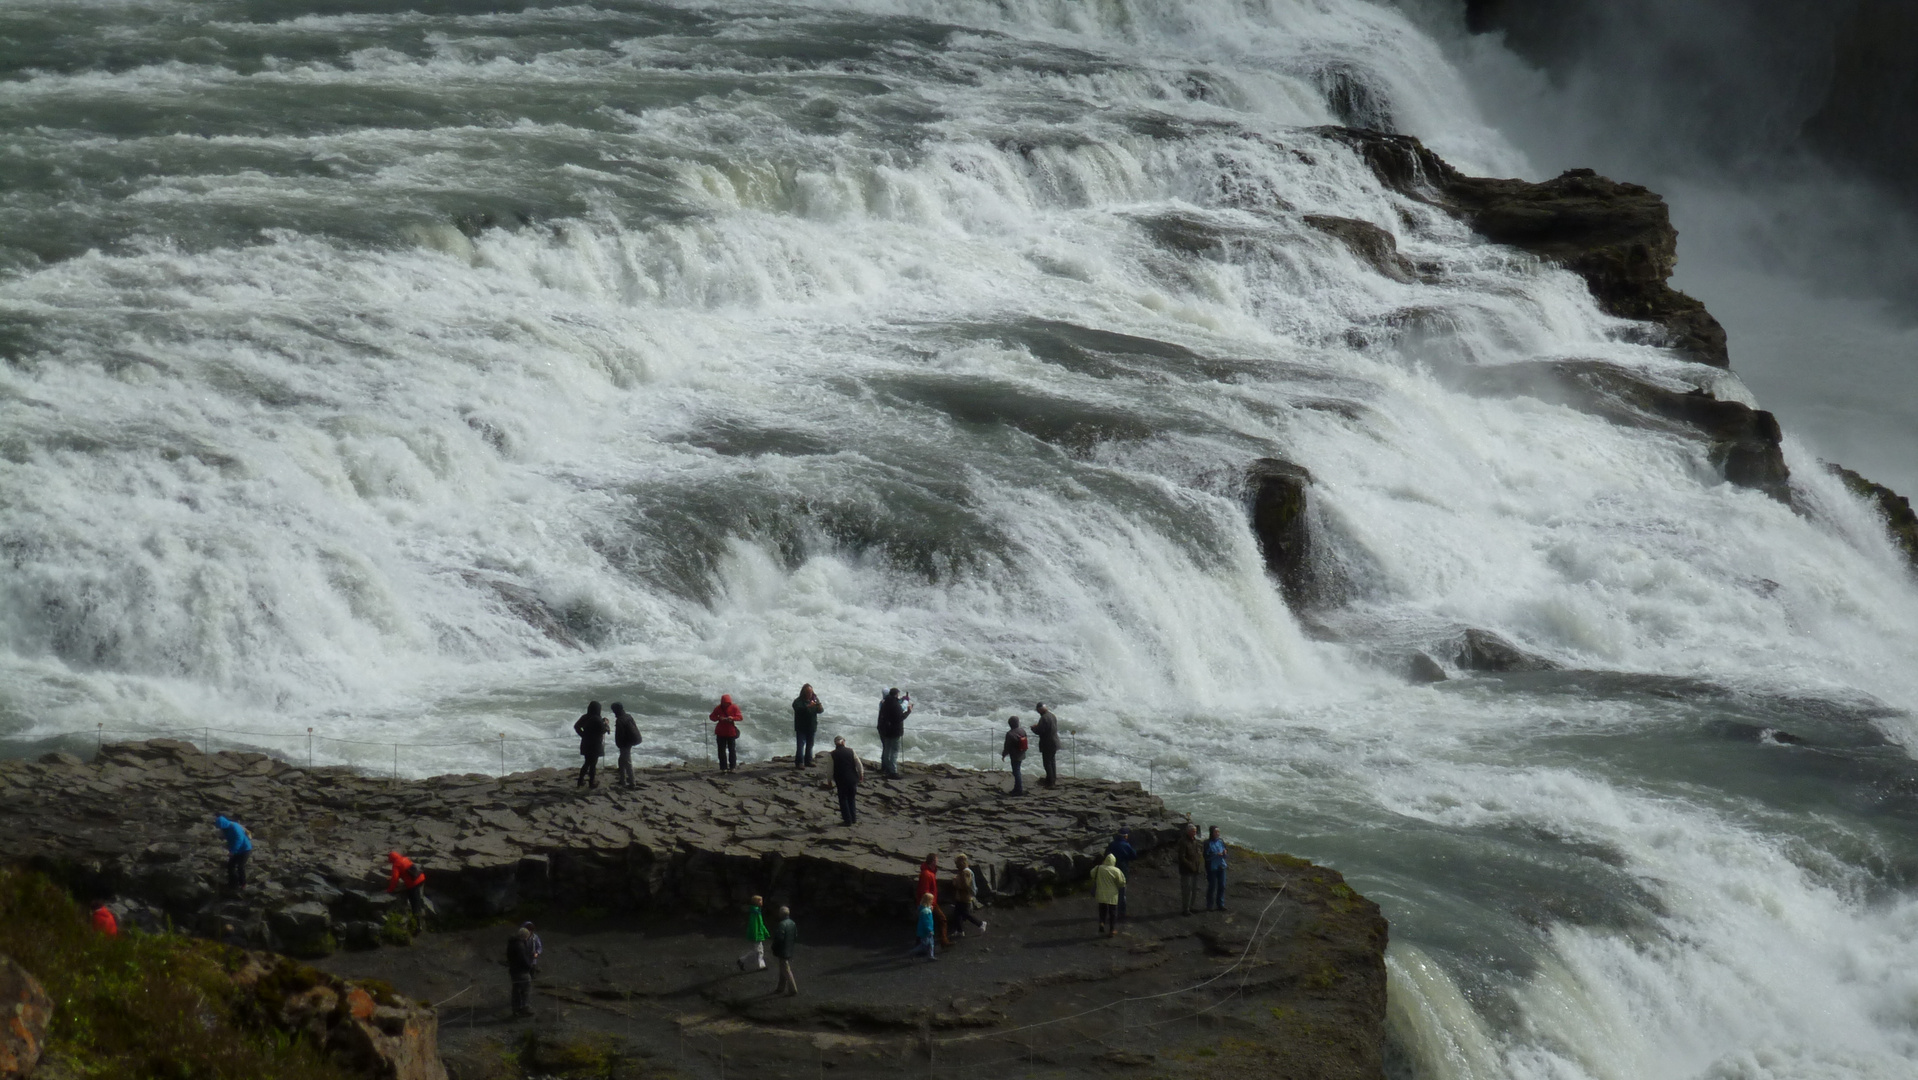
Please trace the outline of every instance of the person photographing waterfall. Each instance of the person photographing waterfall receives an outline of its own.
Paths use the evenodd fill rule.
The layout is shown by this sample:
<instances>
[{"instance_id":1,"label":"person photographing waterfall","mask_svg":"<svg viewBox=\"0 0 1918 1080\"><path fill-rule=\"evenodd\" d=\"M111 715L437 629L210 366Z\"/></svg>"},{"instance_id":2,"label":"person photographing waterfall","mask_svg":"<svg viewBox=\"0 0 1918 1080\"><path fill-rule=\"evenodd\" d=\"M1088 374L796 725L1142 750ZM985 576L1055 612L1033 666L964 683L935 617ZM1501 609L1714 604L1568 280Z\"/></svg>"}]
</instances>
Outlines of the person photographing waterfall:
<instances>
[{"instance_id":1,"label":"person photographing waterfall","mask_svg":"<svg viewBox=\"0 0 1918 1080\"><path fill-rule=\"evenodd\" d=\"M905 728L905 722L912 709L911 697L895 687L888 690L880 702L878 714L877 731L882 743L881 776L887 779L895 779L899 777L900 750Z\"/></svg>"},{"instance_id":2,"label":"person photographing waterfall","mask_svg":"<svg viewBox=\"0 0 1918 1080\"><path fill-rule=\"evenodd\" d=\"M743 713L729 694L722 694L719 704L709 713L709 719L714 725L720 771L729 772L737 769L737 742L740 735L739 723L743 722Z\"/></svg>"},{"instance_id":3,"label":"person photographing waterfall","mask_svg":"<svg viewBox=\"0 0 1918 1080\"><path fill-rule=\"evenodd\" d=\"M794 770L802 769L812 764L814 757L814 741L817 731L819 715L823 712L823 705L810 684L804 684L792 703L795 740Z\"/></svg>"}]
</instances>

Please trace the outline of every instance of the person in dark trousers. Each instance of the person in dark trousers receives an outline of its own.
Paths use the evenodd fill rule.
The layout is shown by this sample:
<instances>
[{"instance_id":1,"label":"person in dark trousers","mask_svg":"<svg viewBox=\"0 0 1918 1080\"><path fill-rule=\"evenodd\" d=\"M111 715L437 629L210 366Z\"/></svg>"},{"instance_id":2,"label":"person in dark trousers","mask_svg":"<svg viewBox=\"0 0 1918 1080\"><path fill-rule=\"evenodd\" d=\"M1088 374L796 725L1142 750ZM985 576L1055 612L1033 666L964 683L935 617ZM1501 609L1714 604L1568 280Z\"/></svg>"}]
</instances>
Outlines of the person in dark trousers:
<instances>
[{"instance_id":1,"label":"person in dark trousers","mask_svg":"<svg viewBox=\"0 0 1918 1080\"><path fill-rule=\"evenodd\" d=\"M945 910L938 904L938 867L936 854L928 854L919 868L919 874L916 885L917 893L922 896L931 895L934 901L934 914L937 941L940 946L949 948L952 944Z\"/></svg>"},{"instance_id":2,"label":"person in dark trousers","mask_svg":"<svg viewBox=\"0 0 1918 1080\"><path fill-rule=\"evenodd\" d=\"M1058 718L1041 702L1036 704L1038 719L1031 730L1038 740L1045 775L1042 783L1049 788L1057 784L1057 756L1060 746Z\"/></svg>"},{"instance_id":3,"label":"person in dark trousers","mask_svg":"<svg viewBox=\"0 0 1918 1080\"><path fill-rule=\"evenodd\" d=\"M1024 794L1023 788L1022 765L1029 748L1029 739L1027 731L1021 725L1017 715L1008 718L1008 730L1003 740L1001 756L1009 761L1013 777L1013 787L1009 794L1020 797Z\"/></svg>"},{"instance_id":4,"label":"person in dark trousers","mask_svg":"<svg viewBox=\"0 0 1918 1080\"><path fill-rule=\"evenodd\" d=\"M1129 875L1133 861L1138 857L1138 853L1130 842L1129 828L1122 826L1106 850L1106 854L1114 857L1118 869L1125 875ZM1121 884L1117 904L1117 918L1122 919L1127 918L1127 888Z\"/></svg>"},{"instance_id":5,"label":"person in dark trousers","mask_svg":"<svg viewBox=\"0 0 1918 1080\"><path fill-rule=\"evenodd\" d=\"M602 712L601 704L597 700L589 702L586 712L576 722L573 729L580 739L580 753L583 759L576 781L576 787L588 785L597 788L597 765L604 752L604 738L610 727Z\"/></svg>"},{"instance_id":6,"label":"person in dark trousers","mask_svg":"<svg viewBox=\"0 0 1918 1080\"><path fill-rule=\"evenodd\" d=\"M795 954L797 935L797 927L788 906L781 906L778 910L779 922L772 932L771 951L778 962L779 978L773 993L796 997L798 990L791 964Z\"/></svg>"},{"instance_id":7,"label":"person in dark trousers","mask_svg":"<svg viewBox=\"0 0 1918 1080\"><path fill-rule=\"evenodd\" d=\"M246 865L253 848L249 833L241 824L222 815L216 815L215 824L222 837L227 853L226 871L228 887L237 890L246 888Z\"/></svg>"},{"instance_id":8,"label":"person in dark trousers","mask_svg":"<svg viewBox=\"0 0 1918 1080\"><path fill-rule=\"evenodd\" d=\"M1177 859L1180 878L1182 911L1184 915L1192 915L1198 899L1200 883L1205 873L1205 861L1204 846L1198 835L1197 825L1187 823L1177 845Z\"/></svg>"},{"instance_id":9,"label":"person in dark trousers","mask_svg":"<svg viewBox=\"0 0 1918 1080\"><path fill-rule=\"evenodd\" d=\"M897 688L890 688L881 700L878 713L877 731L882 743L881 775L888 779L898 779L901 747L905 726L905 721L911 710L911 700Z\"/></svg>"},{"instance_id":10,"label":"person in dark trousers","mask_svg":"<svg viewBox=\"0 0 1918 1080\"><path fill-rule=\"evenodd\" d=\"M974 910L978 904L976 879L970 867L969 857L963 853L956 856L952 882L953 890L952 914L948 926L957 927L957 936L964 937L968 921L983 934L987 929L987 923L976 916Z\"/></svg>"},{"instance_id":11,"label":"person in dark trousers","mask_svg":"<svg viewBox=\"0 0 1918 1080\"><path fill-rule=\"evenodd\" d=\"M1226 872L1228 863L1226 846L1218 826L1212 826L1204 849L1207 884L1206 911L1225 911Z\"/></svg>"},{"instance_id":12,"label":"person in dark trousers","mask_svg":"<svg viewBox=\"0 0 1918 1080\"><path fill-rule=\"evenodd\" d=\"M389 893L399 893L407 903L415 932L419 930L424 913L425 901L423 891L426 875L411 859L396 851L391 851L388 856L389 862L389 880L385 891Z\"/></svg>"},{"instance_id":13,"label":"person in dark trousers","mask_svg":"<svg viewBox=\"0 0 1918 1080\"><path fill-rule=\"evenodd\" d=\"M863 764L856 753L847 745L843 735L834 738L834 748L829 755L831 766L832 782L836 792L843 825L850 827L857 822L856 802L857 791L864 778Z\"/></svg>"},{"instance_id":14,"label":"person in dark trousers","mask_svg":"<svg viewBox=\"0 0 1918 1080\"><path fill-rule=\"evenodd\" d=\"M1118 903L1121 891L1126 886L1126 876L1117 868L1115 856L1107 854L1100 865L1095 867L1091 874L1095 902L1098 907L1099 929L1104 936L1111 937L1118 933Z\"/></svg>"},{"instance_id":15,"label":"person in dark trousers","mask_svg":"<svg viewBox=\"0 0 1918 1080\"><path fill-rule=\"evenodd\" d=\"M511 1001L512 1015L516 1018L534 1015L530 1005L533 982L537 961L534 952L534 935L529 924L520 927L509 937L506 948L506 959L511 987Z\"/></svg>"},{"instance_id":16,"label":"person in dark trousers","mask_svg":"<svg viewBox=\"0 0 1918 1080\"><path fill-rule=\"evenodd\" d=\"M620 783L627 788L635 788L636 782L631 757L633 749L644 742L636 721L623 707L622 703L614 702L611 707L614 717L614 742L619 754L617 769Z\"/></svg>"},{"instance_id":17,"label":"person in dark trousers","mask_svg":"<svg viewBox=\"0 0 1918 1080\"><path fill-rule=\"evenodd\" d=\"M792 703L795 743L794 768L801 769L811 765L814 758L814 741L818 724L818 717L823 710L823 705L810 684L804 684Z\"/></svg>"},{"instance_id":18,"label":"person in dark trousers","mask_svg":"<svg viewBox=\"0 0 1918 1080\"><path fill-rule=\"evenodd\" d=\"M709 713L709 719L714 725L720 769L723 773L737 769L737 742L740 734L739 723L743 722L743 713L728 694L722 694L719 704Z\"/></svg>"}]
</instances>

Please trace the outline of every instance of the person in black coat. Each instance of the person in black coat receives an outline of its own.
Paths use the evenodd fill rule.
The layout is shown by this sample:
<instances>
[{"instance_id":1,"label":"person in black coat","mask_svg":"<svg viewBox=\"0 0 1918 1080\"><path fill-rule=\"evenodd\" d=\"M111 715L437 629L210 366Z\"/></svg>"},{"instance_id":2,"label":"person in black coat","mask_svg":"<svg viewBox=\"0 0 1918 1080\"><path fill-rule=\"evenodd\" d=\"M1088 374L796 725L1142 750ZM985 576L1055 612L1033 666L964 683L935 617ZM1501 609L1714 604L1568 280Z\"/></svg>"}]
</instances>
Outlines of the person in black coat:
<instances>
[{"instance_id":1,"label":"person in black coat","mask_svg":"<svg viewBox=\"0 0 1918 1080\"><path fill-rule=\"evenodd\" d=\"M536 964L533 931L528 923L520 927L508 940L506 948L506 961L511 985L512 1013L514 1017L531 1016L533 1011L530 1006L531 991Z\"/></svg>"},{"instance_id":2,"label":"person in black coat","mask_svg":"<svg viewBox=\"0 0 1918 1080\"><path fill-rule=\"evenodd\" d=\"M823 705L810 684L804 684L792 704L796 745L793 768L802 769L812 764L814 756L814 741L818 724L818 717L823 710Z\"/></svg>"},{"instance_id":3,"label":"person in black coat","mask_svg":"<svg viewBox=\"0 0 1918 1080\"><path fill-rule=\"evenodd\" d=\"M1060 745L1058 719L1041 701L1035 707L1039 718L1031 729L1038 741L1045 775L1042 783L1049 787L1057 784L1056 760Z\"/></svg>"},{"instance_id":4,"label":"person in black coat","mask_svg":"<svg viewBox=\"0 0 1918 1080\"><path fill-rule=\"evenodd\" d=\"M843 735L834 738L834 748L830 753L832 780L837 796L843 824L849 827L857 823L856 798L857 791L864 778L863 764L855 752L847 745Z\"/></svg>"},{"instance_id":5,"label":"person in black coat","mask_svg":"<svg viewBox=\"0 0 1918 1080\"><path fill-rule=\"evenodd\" d=\"M619 753L618 762L618 773L621 784L629 789L636 785L631 758L632 750L643 741L635 719L623 707L621 703L615 702L610 706L614 716L614 741Z\"/></svg>"},{"instance_id":6,"label":"person in black coat","mask_svg":"<svg viewBox=\"0 0 1918 1080\"><path fill-rule=\"evenodd\" d=\"M877 731L882 743L881 766L881 776L891 779L899 776L900 747L903 737L905 721L911 710L910 698L897 688L892 688L887 691L879 705Z\"/></svg>"},{"instance_id":7,"label":"person in black coat","mask_svg":"<svg viewBox=\"0 0 1918 1080\"><path fill-rule=\"evenodd\" d=\"M597 788L597 765L604 752L604 740L610 725L602 713L601 705L597 700L589 702L588 711L575 722L574 731L580 738L580 753L584 760L576 781L576 787L587 785Z\"/></svg>"}]
</instances>

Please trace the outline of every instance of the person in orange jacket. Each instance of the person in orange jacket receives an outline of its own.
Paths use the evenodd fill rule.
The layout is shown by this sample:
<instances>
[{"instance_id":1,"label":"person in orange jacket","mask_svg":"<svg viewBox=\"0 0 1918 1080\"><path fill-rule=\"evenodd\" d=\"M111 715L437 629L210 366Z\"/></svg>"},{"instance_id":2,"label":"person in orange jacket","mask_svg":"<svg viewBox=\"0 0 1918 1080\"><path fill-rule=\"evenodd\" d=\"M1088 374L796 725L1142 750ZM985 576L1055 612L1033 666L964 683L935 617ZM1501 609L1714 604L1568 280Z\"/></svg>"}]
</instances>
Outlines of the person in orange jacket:
<instances>
[{"instance_id":1,"label":"person in orange jacket","mask_svg":"<svg viewBox=\"0 0 1918 1080\"><path fill-rule=\"evenodd\" d=\"M423 886L427 876L412 860L396 851L391 851L388 856L390 869L388 886L385 891L389 893L399 892L406 900L411 913L415 929L419 927L424 909Z\"/></svg>"},{"instance_id":2,"label":"person in orange jacket","mask_svg":"<svg viewBox=\"0 0 1918 1080\"><path fill-rule=\"evenodd\" d=\"M721 772L735 771L737 767L737 741L740 734L738 724L744 720L740 709L733 701L729 694L723 694L719 703L709 715L709 720L714 723Z\"/></svg>"},{"instance_id":3,"label":"person in orange jacket","mask_svg":"<svg viewBox=\"0 0 1918 1080\"><path fill-rule=\"evenodd\" d=\"M948 924L945 912L938 902L938 868L936 854L929 854L921 865L915 890L918 895L923 896L931 895L934 899L934 915L936 927L936 936L939 946L949 948L952 944L948 929Z\"/></svg>"},{"instance_id":4,"label":"person in orange jacket","mask_svg":"<svg viewBox=\"0 0 1918 1080\"><path fill-rule=\"evenodd\" d=\"M118 931L117 920L104 901L98 901L91 914L91 923L95 929L107 936L117 936Z\"/></svg>"}]
</instances>

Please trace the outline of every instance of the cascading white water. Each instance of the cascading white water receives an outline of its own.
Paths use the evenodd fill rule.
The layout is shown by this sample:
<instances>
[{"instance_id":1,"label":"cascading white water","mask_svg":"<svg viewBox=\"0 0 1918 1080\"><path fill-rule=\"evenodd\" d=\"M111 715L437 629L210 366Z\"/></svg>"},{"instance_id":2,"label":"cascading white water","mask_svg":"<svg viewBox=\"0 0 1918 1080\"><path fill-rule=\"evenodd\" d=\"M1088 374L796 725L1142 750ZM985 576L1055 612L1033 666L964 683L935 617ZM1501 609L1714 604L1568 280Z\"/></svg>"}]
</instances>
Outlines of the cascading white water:
<instances>
[{"instance_id":1,"label":"cascading white water","mask_svg":"<svg viewBox=\"0 0 1918 1080\"><path fill-rule=\"evenodd\" d=\"M410 755L409 770L485 767L490 733L553 734L592 696L636 702L654 754L699 754L709 698L728 690L748 709L747 751L784 753L783 701L806 680L854 735L886 685L914 692L914 754L979 764L992 722L1043 697L1080 733L1080 769L1143 779L1249 842L1338 864L1392 918L1396 1066L1426 1077L1901 1077L1918 1046L1918 905L1911 894L1918 594L1871 514L1788 442L1806 515L1720 481L1697 445L1533 401L1462 396L1446 376L1465 365L1597 357L1657 374L1678 364L1597 311L1578 278L1481 241L1437 210L1388 191L1317 123L1390 120L1475 172L1522 170L1431 43L1394 11L1348 0L1274 3L586 6L393 14L161 3L1 10L0 153L36 165L0 192L7 272L0 280L1 718L22 748L75 729L221 726L475 744ZM1238 497L1241 466L1269 454L1308 465L1352 591L1334 613L1344 644L1309 637L1266 577ZM1411 688L1376 655L1466 626L1496 629L1572 670ZM1302 220L1319 212L1386 227L1427 280L1390 281Z\"/></svg>"}]
</instances>

